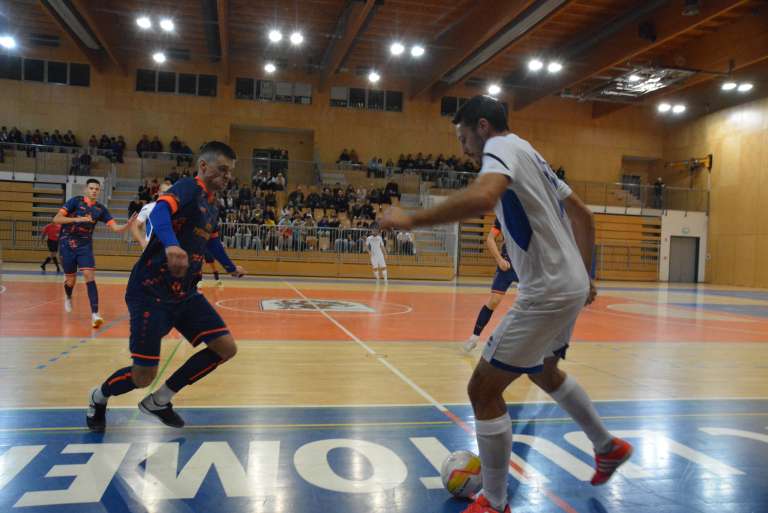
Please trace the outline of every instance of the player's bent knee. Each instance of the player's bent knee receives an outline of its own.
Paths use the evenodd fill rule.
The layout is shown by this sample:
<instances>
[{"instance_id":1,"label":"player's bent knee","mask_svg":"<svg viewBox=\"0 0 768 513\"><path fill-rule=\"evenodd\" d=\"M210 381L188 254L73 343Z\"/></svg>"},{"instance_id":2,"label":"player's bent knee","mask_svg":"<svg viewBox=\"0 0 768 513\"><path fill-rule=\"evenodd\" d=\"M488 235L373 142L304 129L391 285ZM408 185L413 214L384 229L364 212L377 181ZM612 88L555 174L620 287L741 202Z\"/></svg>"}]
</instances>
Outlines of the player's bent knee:
<instances>
[{"instance_id":1,"label":"player's bent knee","mask_svg":"<svg viewBox=\"0 0 768 513\"><path fill-rule=\"evenodd\" d=\"M565 378L565 373L556 367L548 369L545 366L545 370L539 373L528 375L529 379L537 385L541 389L550 394L557 390L562 384Z\"/></svg>"},{"instance_id":2,"label":"player's bent knee","mask_svg":"<svg viewBox=\"0 0 768 513\"><path fill-rule=\"evenodd\" d=\"M225 361L233 358L237 353L237 345L234 339L231 335L227 334L216 339L208 343L208 347L215 352Z\"/></svg>"},{"instance_id":3,"label":"player's bent knee","mask_svg":"<svg viewBox=\"0 0 768 513\"><path fill-rule=\"evenodd\" d=\"M134 365L132 369L132 379L137 388L147 388L153 381L157 374L157 367L149 367Z\"/></svg>"}]
</instances>

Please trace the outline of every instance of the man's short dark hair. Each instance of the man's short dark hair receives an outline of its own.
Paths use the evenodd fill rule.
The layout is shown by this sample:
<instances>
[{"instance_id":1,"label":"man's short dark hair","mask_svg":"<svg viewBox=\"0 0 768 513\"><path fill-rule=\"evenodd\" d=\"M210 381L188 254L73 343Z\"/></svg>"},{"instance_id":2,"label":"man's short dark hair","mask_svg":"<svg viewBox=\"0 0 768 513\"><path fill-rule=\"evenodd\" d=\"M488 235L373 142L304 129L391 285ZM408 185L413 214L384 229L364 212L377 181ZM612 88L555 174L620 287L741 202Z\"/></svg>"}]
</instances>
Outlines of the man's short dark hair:
<instances>
[{"instance_id":1,"label":"man's short dark hair","mask_svg":"<svg viewBox=\"0 0 768 513\"><path fill-rule=\"evenodd\" d=\"M94 178L90 178L86 181L86 185L88 185L92 183L94 183L100 186L102 186L101 185L100 181Z\"/></svg>"},{"instance_id":2,"label":"man's short dark hair","mask_svg":"<svg viewBox=\"0 0 768 513\"><path fill-rule=\"evenodd\" d=\"M497 100L489 96L483 95L477 95L472 98L463 105L456 113L452 121L454 125L462 124L474 129L481 118L485 118L496 131L503 131L508 130L507 113L503 104Z\"/></svg>"},{"instance_id":3,"label":"man's short dark hair","mask_svg":"<svg viewBox=\"0 0 768 513\"><path fill-rule=\"evenodd\" d=\"M232 160L236 160L237 157L235 151L228 145L219 141L212 141L203 145L203 146L200 150L198 161L203 160L210 162L220 155Z\"/></svg>"}]
</instances>

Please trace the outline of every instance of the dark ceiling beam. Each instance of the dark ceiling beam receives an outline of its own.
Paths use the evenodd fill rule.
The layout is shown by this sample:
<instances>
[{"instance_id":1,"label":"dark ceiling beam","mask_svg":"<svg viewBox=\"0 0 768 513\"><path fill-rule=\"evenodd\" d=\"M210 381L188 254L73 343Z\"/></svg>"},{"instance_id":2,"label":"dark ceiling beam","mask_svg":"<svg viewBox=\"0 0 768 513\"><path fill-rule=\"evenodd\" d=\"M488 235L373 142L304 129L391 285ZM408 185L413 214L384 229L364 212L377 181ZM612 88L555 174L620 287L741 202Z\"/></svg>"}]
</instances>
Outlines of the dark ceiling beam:
<instances>
[{"instance_id":1,"label":"dark ceiling beam","mask_svg":"<svg viewBox=\"0 0 768 513\"><path fill-rule=\"evenodd\" d=\"M375 7L377 0L365 0L365 2L359 1L354 1L349 4L348 8L348 12L344 13L346 17L346 24L344 25L343 32L339 38L333 38L330 43L330 47L326 53L328 59L324 59L324 66L320 78L320 91L324 90L328 80L339 68L351 49L355 41Z\"/></svg>"},{"instance_id":2,"label":"dark ceiling beam","mask_svg":"<svg viewBox=\"0 0 768 513\"><path fill-rule=\"evenodd\" d=\"M218 29L220 48L221 63L224 82L227 86L231 83L230 56L230 42L229 19L229 4L228 0L217 0L217 7Z\"/></svg>"},{"instance_id":3,"label":"dark ceiling beam","mask_svg":"<svg viewBox=\"0 0 768 513\"><path fill-rule=\"evenodd\" d=\"M429 48L446 48L446 50L435 50L433 65L419 74L424 78L418 78L413 81L410 92L411 98L421 95L440 82L444 76L459 66L489 42L533 4L533 0L508 0L504 2L500 2L493 0L477 0L462 20L454 25L429 44Z\"/></svg>"},{"instance_id":4,"label":"dark ceiling beam","mask_svg":"<svg viewBox=\"0 0 768 513\"><path fill-rule=\"evenodd\" d=\"M589 56L583 64L565 61L563 72L555 78L544 75L540 87L516 94L513 104L515 110L520 110L541 99L573 86L594 75L605 72L708 22L715 18L749 2L749 0L711 0L702 3L700 15L694 16L682 16L681 2L665 2L666 6L654 12L652 17L634 23L630 23L615 36L606 38L589 47L576 43L581 49L583 54ZM655 40L639 37L639 24L646 21L651 23L655 30ZM522 72L518 71L517 76L521 76ZM563 53L568 53L567 47Z\"/></svg>"},{"instance_id":5,"label":"dark ceiling beam","mask_svg":"<svg viewBox=\"0 0 768 513\"><path fill-rule=\"evenodd\" d=\"M724 73L728 72L732 62L734 73L768 59L768 7L763 7L733 23L722 27L716 32L690 42L685 46L659 59L659 66L682 67ZM714 73L698 73L682 84L663 89L645 99L643 103L648 103L664 97L676 95L690 88L709 81L724 77ZM593 117L598 118L620 110L631 105L623 104L607 104L603 102L596 102L593 106Z\"/></svg>"},{"instance_id":6,"label":"dark ceiling beam","mask_svg":"<svg viewBox=\"0 0 768 513\"><path fill-rule=\"evenodd\" d=\"M67 36L77 47L95 70L100 73L104 71L105 67L103 56L99 51L88 48L64 21L50 4L44 0L38 0L41 6L54 22Z\"/></svg>"},{"instance_id":7,"label":"dark ceiling beam","mask_svg":"<svg viewBox=\"0 0 768 513\"><path fill-rule=\"evenodd\" d=\"M119 59L114 47L106 36L102 27L106 27L110 23L114 21L96 17L96 15L90 12L83 0L70 0L73 6L86 23L88 27L97 38L102 47L106 52L112 62L121 74L127 74L127 69L123 62Z\"/></svg>"}]
</instances>

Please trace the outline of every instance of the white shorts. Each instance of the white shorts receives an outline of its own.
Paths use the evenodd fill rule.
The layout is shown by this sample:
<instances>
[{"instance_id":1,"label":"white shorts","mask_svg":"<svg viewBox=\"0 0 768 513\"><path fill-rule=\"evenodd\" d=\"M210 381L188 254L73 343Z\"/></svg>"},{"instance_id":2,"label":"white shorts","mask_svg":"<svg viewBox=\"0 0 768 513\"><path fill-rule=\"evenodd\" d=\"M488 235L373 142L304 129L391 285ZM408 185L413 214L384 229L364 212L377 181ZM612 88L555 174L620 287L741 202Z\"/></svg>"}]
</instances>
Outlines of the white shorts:
<instances>
[{"instance_id":1,"label":"white shorts","mask_svg":"<svg viewBox=\"0 0 768 513\"><path fill-rule=\"evenodd\" d=\"M518 299L494 331L484 349L483 358L497 368L518 373L536 373L542 370L544 359L554 356L565 357L565 352L569 344L576 320L584 305L586 298L586 293L583 298L555 302Z\"/></svg>"},{"instance_id":2,"label":"white shorts","mask_svg":"<svg viewBox=\"0 0 768 513\"><path fill-rule=\"evenodd\" d=\"M382 253L373 253L370 255L371 263L372 267L377 268L385 268L386 264L384 256Z\"/></svg>"}]
</instances>

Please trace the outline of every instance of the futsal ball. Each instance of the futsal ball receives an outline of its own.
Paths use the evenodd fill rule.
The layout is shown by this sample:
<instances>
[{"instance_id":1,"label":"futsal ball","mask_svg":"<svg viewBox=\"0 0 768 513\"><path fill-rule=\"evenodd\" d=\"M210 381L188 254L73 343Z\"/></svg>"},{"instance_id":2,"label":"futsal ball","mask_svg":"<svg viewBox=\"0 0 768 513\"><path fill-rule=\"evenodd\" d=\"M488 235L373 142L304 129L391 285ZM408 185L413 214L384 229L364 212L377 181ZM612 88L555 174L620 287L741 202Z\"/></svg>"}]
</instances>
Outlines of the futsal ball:
<instances>
[{"instance_id":1,"label":"futsal ball","mask_svg":"<svg viewBox=\"0 0 768 513\"><path fill-rule=\"evenodd\" d=\"M481 465L479 457L470 451L461 450L451 453L442 464L441 469L441 478L446 490L456 497L463 498L468 498L479 492L482 486Z\"/></svg>"}]
</instances>

